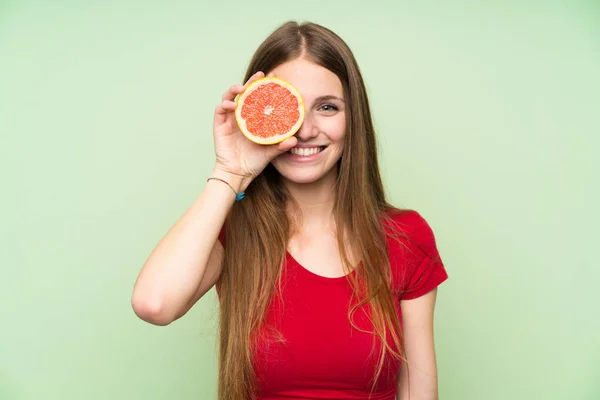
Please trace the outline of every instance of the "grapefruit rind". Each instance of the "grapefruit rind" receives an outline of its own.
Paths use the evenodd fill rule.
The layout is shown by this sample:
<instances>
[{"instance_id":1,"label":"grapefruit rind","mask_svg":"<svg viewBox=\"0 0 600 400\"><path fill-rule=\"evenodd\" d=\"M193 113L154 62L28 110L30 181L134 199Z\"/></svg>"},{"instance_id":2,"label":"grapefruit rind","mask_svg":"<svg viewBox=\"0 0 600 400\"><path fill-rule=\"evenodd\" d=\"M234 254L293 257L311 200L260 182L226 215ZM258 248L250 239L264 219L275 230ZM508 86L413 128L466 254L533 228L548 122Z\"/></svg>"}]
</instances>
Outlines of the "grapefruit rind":
<instances>
[{"instance_id":1,"label":"grapefruit rind","mask_svg":"<svg viewBox=\"0 0 600 400\"><path fill-rule=\"evenodd\" d=\"M247 138L253 142L259 144L267 145L279 143L293 136L299 129L303 122L305 114L304 102L302 97L298 90L290 83L282 79L270 76L258 79L250 84L238 97L236 101L237 106L235 110L235 115L237 123L242 133ZM298 108L299 116L296 122L286 133L265 138L254 135L246 128L246 122L242 117L241 112L243 103L247 96L251 94L256 89L261 86L271 82L275 83L289 90L298 100Z\"/></svg>"}]
</instances>

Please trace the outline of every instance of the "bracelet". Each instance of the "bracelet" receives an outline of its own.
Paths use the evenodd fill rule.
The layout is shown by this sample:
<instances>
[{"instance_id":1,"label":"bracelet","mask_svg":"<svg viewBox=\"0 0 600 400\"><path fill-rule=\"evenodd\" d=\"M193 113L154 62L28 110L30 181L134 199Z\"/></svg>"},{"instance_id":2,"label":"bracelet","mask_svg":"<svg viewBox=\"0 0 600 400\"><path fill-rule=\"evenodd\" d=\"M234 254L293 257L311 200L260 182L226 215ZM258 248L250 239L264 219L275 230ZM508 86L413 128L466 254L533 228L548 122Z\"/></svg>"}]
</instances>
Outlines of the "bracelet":
<instances>
[{"instance_id":1,"label":"bracelet","mask_svg":"<svg viewBox=\"0 0 600 400\"><path fill-rule=\"evenodd\" d=\"M210 180L217 180L222 182L228 185L232 190L236 196L235 200L238 201L243 199L245 195L245 192L241 192L238 194L235 190L229 183L222 179L215 177L211 177L207 179L207 183Z\"/></svg>"}]
</instances>

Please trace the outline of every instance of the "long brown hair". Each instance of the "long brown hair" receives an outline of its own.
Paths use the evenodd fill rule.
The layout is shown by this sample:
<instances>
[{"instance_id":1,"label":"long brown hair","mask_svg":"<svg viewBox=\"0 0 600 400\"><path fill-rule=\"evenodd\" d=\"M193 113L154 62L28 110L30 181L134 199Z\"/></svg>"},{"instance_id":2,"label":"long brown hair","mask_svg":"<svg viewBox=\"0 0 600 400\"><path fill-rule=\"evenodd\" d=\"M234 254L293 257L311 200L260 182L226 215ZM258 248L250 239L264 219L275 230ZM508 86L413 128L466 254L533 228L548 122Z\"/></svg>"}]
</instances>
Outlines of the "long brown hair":
<instances>
[{"instance_id":1,"label":"long brown hair","mask_svg":"<svg viewBox=\"0 0 600 400\"><path fill-rule=\"evenodd\" d=\"M386 353L404 361L400 324L390 288L391 274L383 225L393 207L387 203L379 170L375 135L365 86L357 63L350 49L342 39L329 29L313 23L298 24L292 21L284 24L274 31L257 49L247 69L244 82L258 71L269 72L284 62L303 57L335 73L342 83L346 105L346 137L343 152L338 164L334 213L340 252L345 271L349 273L351 269L348 250L361 262L355 277L349 274L356 300L349 310L350 321L354 312L364 305L368 306L374 334L380 345L378 362L373 381L373 388L382 370ZM246 198L234 205L226 222L225 250L223 270L218 283L220 292L220 334L218 399L223 400L246 400L256 397L256 378L253 367L254 334L264 327L263 320L270 302L276 293L292 222L286 210L291 200L277 172L271 164L246 188Z\"/></svg>"}]
</instances>

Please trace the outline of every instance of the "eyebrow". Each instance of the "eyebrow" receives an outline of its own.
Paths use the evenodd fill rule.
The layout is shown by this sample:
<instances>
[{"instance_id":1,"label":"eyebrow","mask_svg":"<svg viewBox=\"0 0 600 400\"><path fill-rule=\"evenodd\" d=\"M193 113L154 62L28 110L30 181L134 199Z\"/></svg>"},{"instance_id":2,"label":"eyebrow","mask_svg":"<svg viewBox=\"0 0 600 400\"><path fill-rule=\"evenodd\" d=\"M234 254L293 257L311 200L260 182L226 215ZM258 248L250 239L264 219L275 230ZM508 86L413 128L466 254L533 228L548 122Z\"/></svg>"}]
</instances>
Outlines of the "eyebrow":
<instances>
[{"instance_id":1,"label":"eyebrow","mask_svg":"<svg viewBox=\"0 0 600 400\"><path fill-rule=\"evenodd\" d=\"M337 100L343 102L344 102L344 99L341 98L333 95L326 95L318 97L314 101L314 103L330 100Z\"/></svg>"}]
</instances>

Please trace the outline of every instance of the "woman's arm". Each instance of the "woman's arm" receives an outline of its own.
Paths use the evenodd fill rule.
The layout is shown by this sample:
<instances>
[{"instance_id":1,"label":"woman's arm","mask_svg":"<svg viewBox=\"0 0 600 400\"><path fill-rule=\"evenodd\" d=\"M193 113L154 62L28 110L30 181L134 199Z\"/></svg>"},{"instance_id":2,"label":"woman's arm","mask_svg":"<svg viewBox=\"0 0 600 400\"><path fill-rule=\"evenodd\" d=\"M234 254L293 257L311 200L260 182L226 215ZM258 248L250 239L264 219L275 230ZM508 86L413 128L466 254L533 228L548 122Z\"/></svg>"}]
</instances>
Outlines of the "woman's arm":
<instances>
[{"instance_id":1,"label":"woman's arm","mask_svg":"<svg viewBox=\"0 0 600 400\"><path fill-rule=\"evenodd\" d=\"M397 400L438 400L438 391L437 370L433 331L433 318L437 292L437 288L425 295L411 300L401 301L401 305L403 320L404 342L408 364L401 369Z\"/></svg>"},{"instance_id":2,"label":"woman's arm","mask_svg":"<svg viewBox=\"0 0 600 400\"><path fill-rule=\"evenodd\" d=\"M237 194L246 189L253 178L259 174L272 159L295 146L297 139L291 138L275 145L264 146L251 142L239 130L234 113L237 106L234 100L237 95L241 94L252 81L264 77L264 72L256 72L245 85L233 85L222 95L222 103L215 108L213 131L215 146L216 164L211 177L223 179L234 187L235 194L225 183L211 180L193 204L160 241L145 263L136 281L132 298L132 305L135 312L141 319L156 325L165 325L184 315L217 281L221 273L224 253L222 245L217 239Z\"/></svg>"},{"instance_id":3,"label":"woman's arm","mask_svg":"<svg viewBox=\"0 0 600 400\"><path fill-rule=\"evenodd\" d=\"M235 196L231 189L224 183L216 181L209 181L199 197L161 240L146 261L135 283L132 299L132 305L136 314L143 320L156 325L166 325L184 315L198 299L202 297L217 281L222 270L223 248L217 238L228 213L234 202ZM238 190L243 186L241 182L215 169L211 176L221 177L229 182Z\"/></svg>"}]
</instances>

